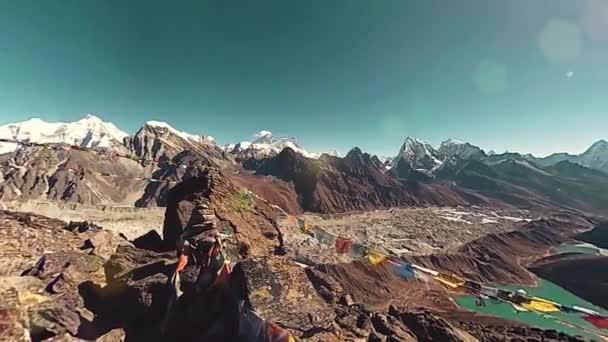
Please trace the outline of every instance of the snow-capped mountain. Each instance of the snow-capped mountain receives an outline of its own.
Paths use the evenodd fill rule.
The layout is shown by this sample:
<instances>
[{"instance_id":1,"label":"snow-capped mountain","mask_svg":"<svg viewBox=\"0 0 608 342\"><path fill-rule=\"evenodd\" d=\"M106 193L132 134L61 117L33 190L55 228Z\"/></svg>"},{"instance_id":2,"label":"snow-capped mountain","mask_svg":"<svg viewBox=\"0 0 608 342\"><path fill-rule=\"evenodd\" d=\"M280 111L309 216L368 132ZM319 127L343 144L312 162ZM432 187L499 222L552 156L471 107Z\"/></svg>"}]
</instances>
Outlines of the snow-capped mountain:
<instances>
[{"instance_id":1,"label":"snow-capped mountain","mask_svg":"<svg viewBox=\"0 0 608 342\"><path fill-rule=\"evenodd\" d=\"M167 123L158 121L148 121L133 135L125 139L125 144L127 148L138 156L144 159L154 159L162 157L167 158L171 158L183 151L187 150L202 154L210 154L214 158L221 158L222 150L216 145L213 137L202 135L193 135L176 129Z\"/></svg>"},{"instance_id":2,"label":"snow-capped mountain","mask_svg":"<svg viewBox=\"0 0 608 342\"><path fill-rule=\"evenodd\" d=\"M25 121L0 126L0 137L7 139L11 139L39 143L61 143L80 146L81 147L105 147L110 148L121 145L123 140L128 134L120 130L112 123L103 121L98 117L91 114L87 114L77 121L65 123L66 122L47 122L37 118L33 118ZM0 143L0 153L4 153L12 151L18 148L17 144L7 143Z\"/></svg>"},{"instance_id":3,"label":"snow-capped mountain","mask_svg":"<svg viewBox=\"0 0 608 342\"><path fill-rule=\"evenodd\" d=\"M244 141L240 142L234 146L230 145L225 145L225 150L236 156L239 160L246 160L252 158L258 159L277 155L284 149L288 147L298 153L303 155L308 158L315 158L319 155L306 151L303 147L299 145L295 138L289 137L276 137L269 131L261 131L254 135L258 138L252 142Z\"/></svg>"},{"instance_id":4,"label":"snow-capped mountain","mask_svg":"<svg viewBox=\"0 0 608 342\"><path fill-rule=\"evenodd\" d=\"M592 145L589 149L579 156L580 160L579 163L584 166L608 172L608 142L605 140L600 140Z\"/></svg>"},{"instance_id":5,"label":"snow-capped mountain","mask_svg":"<svg viewBox=\"0 0 608 342\"><path fill-rule=\"evenodd\" d=\"M441 154L428 143L413 137L407 137L400 149L399 152L392 162L393 166L396 166L401 160L405 160L413 169L418 169L431 170L442 164L441 158Z\"/></svg>"},{"instance_id":6,"label":"snow-capped mountain","mask_svg":"<svg viewBox=\"0 0 608 342\"><path fill-rule=\"evenodd\" d=\"M608 173L608 142L605 140L600 140L596 142L584 152L582 154L576 155L565 153L556 153L543 158L535 158L534 161L541 165L547 166L551 166L563 161L574 163L593 169L599 170Z\"/></svg>"},{"instance_id":7,"label":"snow-capped mountain","mask_svg":"<svg viewBox=\"0 0 608 342\"><path fill-rule=\"evenodd\" d=\"M482 159L485 155L484 151L480 148L469 143L453 139L449 139L446 141L442 142L437 152L441 155L441 160L444 161L448 158L455 156L464 159Z\"/></svg>"}]
</instances>

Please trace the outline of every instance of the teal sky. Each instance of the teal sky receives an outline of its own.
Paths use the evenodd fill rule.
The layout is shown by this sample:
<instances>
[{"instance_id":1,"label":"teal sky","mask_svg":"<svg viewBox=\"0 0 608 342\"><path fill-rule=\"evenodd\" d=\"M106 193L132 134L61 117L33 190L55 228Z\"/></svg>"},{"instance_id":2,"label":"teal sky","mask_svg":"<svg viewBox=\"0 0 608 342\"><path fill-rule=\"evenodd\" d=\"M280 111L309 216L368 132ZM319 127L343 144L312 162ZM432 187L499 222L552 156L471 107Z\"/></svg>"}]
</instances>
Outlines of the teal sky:
<instances>
[{"instance_id":1,"label":"teal sky","mask_svg":"<svg viewBox=\"0 0 608 342\"><path fill-rule=\"evenodd\" d=\"M442 0L174 1L74 0L20 1L0 0L0 124L36 116L48 120L74 120L87 113L95 113L131 133L149 119L166 121L181 130L212 135L221 143L243 140L262 129L294 136L310 151L337 149L343 153L355 145L382 156L395 154L406 135L415 136L436 144L450 137L468 141L488 149L530 152L541 155L556 151L581 152L594 141L608 137L608 2L603 0L468 0L450 1Z\"/></svg>"}]
</instances>

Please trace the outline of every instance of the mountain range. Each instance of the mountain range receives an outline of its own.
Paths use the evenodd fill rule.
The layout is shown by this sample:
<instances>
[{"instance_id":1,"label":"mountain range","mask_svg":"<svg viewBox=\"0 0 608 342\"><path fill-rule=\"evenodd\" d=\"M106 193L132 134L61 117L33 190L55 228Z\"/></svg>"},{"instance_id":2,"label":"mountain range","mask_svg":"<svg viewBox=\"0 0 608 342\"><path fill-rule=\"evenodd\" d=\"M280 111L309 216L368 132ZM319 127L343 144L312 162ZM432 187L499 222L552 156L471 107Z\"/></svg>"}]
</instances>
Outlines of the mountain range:
<instances>
[{"instance_id":1,"label":"mountain range","mask_svg":"<svg viewBox=\"0 0 608 342\"><path fill-rule=\"evenodd\" d=\"M201 165L220 169L230 181L289 211L340 212L399 206L451 205L484 205L547 209L570 209L608 215L608 143L602 139L580 155L556 154L543 158L515 153L487 153L478 146L451 139L444 142L437 148L419 139L407 137L395 157L382 159L354 148L343 157L330 153L317 154L308 152L294 138L273 136L268 130L258 133L255 141L219 146L212 137L182 132L163 122L147 121L133 136L91 114L77 121L69 123L49 123L36 119L0 126L0 162L0 200L55 200L91 204L114 204L144 206L165 206L167 190L191 174L194 166ZM12 140L27 141L48 145L18 147ZM140 159L157 161L150 163L117 157L117 154L133 155ZM71 145L95 149L98 153L66 147Z\"/></svg>"}]
</instances>

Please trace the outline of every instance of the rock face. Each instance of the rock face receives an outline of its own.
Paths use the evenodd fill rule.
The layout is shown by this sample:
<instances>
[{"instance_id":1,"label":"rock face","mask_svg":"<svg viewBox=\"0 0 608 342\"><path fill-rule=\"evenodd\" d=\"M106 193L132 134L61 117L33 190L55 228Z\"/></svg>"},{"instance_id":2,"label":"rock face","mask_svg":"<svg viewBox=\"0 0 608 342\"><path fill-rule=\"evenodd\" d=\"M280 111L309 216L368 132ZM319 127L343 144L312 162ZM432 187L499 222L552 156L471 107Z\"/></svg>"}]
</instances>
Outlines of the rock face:
<instances>
[{"instance_id":1,"label":"rock face","mask_svg":"<svg viewBox=\"0 0 608 342\"><path fill-rule=\"evenodd\" d=\"M441 158L441 154L428 143L412 137L407 137L393 161L393 165L394 165L401 160L405 160L412 168L419 169L430 170L442 164Z\"/></svg>"},{"instance_id":2,"label":"rock face","mask_svg":"<svg viewBox=\"0 0 608 342\"><path fill-rule=\"evenodd\" d=\"M272 254L277 248L281 248L280 236L274 220L281 211L252 193L241 190L235 186L218 170L214 168L198 168L192 177L175 186L168 194L167 199L168 203L163 230L163 235L168 248L175 248L175 242L180 234L196 227L206 227L205 230L218 229L224 233L230 234L232 247L237 253L233 256L258 256Z\"/></svg>"},{"instance_id":3,"label":"rock face","mask_svg":"<svg viewBox=\"0 0 608 342\"><path fill-rule=\"evenodd\" d=\"M72 203L91 204L119 203L128 204L133 196L141 191L147 182L140 179L149 176L150 170L129 159L113 157L108 155L101 156L88 152L73 150L53 149L36 147L18 150L8 158L0 162L0 169L4 179L0 184L0 199L7 201L17 199L54 200Z\"/></svg>"},{"instance_id":4,"label":"rock face","mask_svg":"<svg viewBox=\"0 0 608 342\"><path fill-rule=\"evenodd\" d=\"M217 146L212 138L207 136L198 136L179 131L163 122L148 121L144 125L136 134L125 139L125 144L127 148L140 158L152 160L156 159L165 160L171 159L177 155L184 151L189 151L195 155L202 156L212 160L223 161L227 158L222 149Z\"/></svg>"}]
</instances>

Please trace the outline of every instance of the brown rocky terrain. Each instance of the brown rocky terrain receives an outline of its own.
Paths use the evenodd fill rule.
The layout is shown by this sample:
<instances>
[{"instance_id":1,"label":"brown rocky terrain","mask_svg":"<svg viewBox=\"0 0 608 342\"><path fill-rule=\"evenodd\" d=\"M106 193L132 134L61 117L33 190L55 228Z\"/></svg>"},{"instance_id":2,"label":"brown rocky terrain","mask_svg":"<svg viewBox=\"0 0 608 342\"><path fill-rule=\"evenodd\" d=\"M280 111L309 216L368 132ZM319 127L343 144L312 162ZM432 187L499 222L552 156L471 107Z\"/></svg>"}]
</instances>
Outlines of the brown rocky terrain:
<instances>
[{"instance_id":1,"label":"brown rocky terrain","mask_svg":"<svg viewBox=\"0 0 608 342\"><path fill-rule=\"evenodd\" d=\"M353 149L343 158L324 155L317 159L309 159L286 147L278 156L260 160L250 160L244 163L244 167L265 175L271 175L294 184L300 205L305 211L331 213L403 206L446 205L451 206L477 204L492 204L490 200L462 188L450 186L446 183L426 183L414 180L402 182L383 171L383 165L375 158L357 148Z\"/></svg>"},{"instance_id":2,"label":"brown rocky terrain","mask_svg":"<svg viewBox=\"0 0 608 342\"><path fill-rule=\"evenodd\" d=\"M571 236L581 231L591 229L594 223L586 220L573 217L558 216L529 222L520 229L503 233L492 233L464 245L453 251L429 256L413 257L406 257L409 261L441 271L450 272L474 280L486 283L515 283L531 285L535 285L535 277L525 268L531 262L547 254L552 247L572 240Z\"/></svg>"},{"instance_id":3,"label":"brown rocky terrain","mask_svg":"<svg viewBox=\"0 0 608 342\"><path fill-rule=\"evenodd\" d=\"M238 318L238 301L243 300L265 318L276 322L304 340L317 341L490 341L504 339L566 340L568 336L527 328L513 323L454 310L447 294L432 286L417 287L390 276L386 270L361 262L304 268L290 259L287 228L279 225L283 212L263 199L241 190L216 168L196 168L189 177L168 192L163 242L152 234L130 242L92 224L72 224L31 214L0 211L0 267L1 271L0 336L12 340L85 340L120 341L145 341L181 339L207 341L234 340ZM182 286L184 294L178 303L178 321L170 320L168 337L161 337L159 326L165 315L168 292L167 282L175 265L175 238L181 231L201 226L219 229L224 237L228 258L238 262L227 285L207 293L197 294L191 291L197 272L197 265L188 265L183 273ZM559 223L573 224L563 219L529 224L527 235L497 238L501 243L522 242L528 236L548 245L557 240L547 230L566 231ZM477 254L466 250L482 251L484 246L474 244L460 250L469 256Z\"/></svg>"},{"instance_id":4,"label":"brown rocky terrain","mask_svg":"<svg viewBox=\"0 0 608 342\"><path fill-rule=\"evenodd\" d=\"M184 151L188 151L196 155L216 162L220 164L230 161L231 157L220 148L209 138L202 136L193 136L183 132L179 132L168 126L151 123L147 123L132 136L125 138L124 145L137 156L146 160L170 160Z\"/></svg>"},{"instance_id":5,"label":"brown rocky terrain","mask_svg":"<svg viewBox=\"0 0 608 342\"><path fill-rule=\"evenodd\" d=\"M455 155L435 170L414 169L405 159L398 160L389 171L378 158L355 148L342 158L325 154L317 159L308 158L287 147L280 154L244 160L235 160L233 155L222 150L208 137L191 135L159 124L146 124L134 135L125 139L123 148L136 160L115 156L112 151L104 150L87 151L79 149L68 149L64 146L31 146L0 156L0 174L4 180L0 185L0 201L48 200L91 205L130 205L140 207L166 206L167 192L182 179L189 177L192 167L204 165L221 169L233 183L251 190L258 196L290 213L312 212L333 213L401 207L451 206L487 206L504 209L517 208L536 211L575 210L605 215L607 175L566 161L549 167L540 167L515 154L489 157L485 160L460 160Z\"/></svg>"},{"instance_id":6,"label":"brown rocky terrain","mask_svg":"<svg viewBox=\"0 0 608 342\"><path fill-rule=\"evenodd\" d=\"M0 200L7 201L18 199L23 200L52 200L70 203L91 204L132 204L143 192L144 188L148 182L139 178L148 177L152 172L152 166L145 167L130 159L107 156L101 157L94 153L75 150L57 150L39 147L18 150L8 158L0 162L0 171L4 179L0 184ZM103 176L105 174L114 176Z\"/></svg>"},{"instance_id":7,"label":"brown rocky terrain","mask_svg":"<svg viewBox=\"0 0 608 342\"><path fill-rule=\"evenodd\" d=\"M424 207L422 208L398 208L350 213L321 215L310 213L299 216L312 226L317 226L336 235L348 236L356 241L365 241L379 250L385 251L398 255L417 255L432 254L456 248L466 243L491 233L505 232L516 229L527 221L537 218L534 214L525 210L503 209L493 209L482 207ZM299 245L299 249L305 248Z\"/></svg>"}]
</instances>

